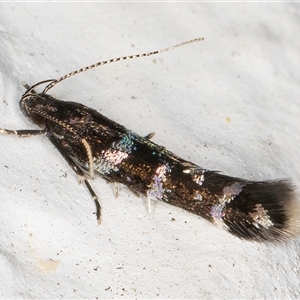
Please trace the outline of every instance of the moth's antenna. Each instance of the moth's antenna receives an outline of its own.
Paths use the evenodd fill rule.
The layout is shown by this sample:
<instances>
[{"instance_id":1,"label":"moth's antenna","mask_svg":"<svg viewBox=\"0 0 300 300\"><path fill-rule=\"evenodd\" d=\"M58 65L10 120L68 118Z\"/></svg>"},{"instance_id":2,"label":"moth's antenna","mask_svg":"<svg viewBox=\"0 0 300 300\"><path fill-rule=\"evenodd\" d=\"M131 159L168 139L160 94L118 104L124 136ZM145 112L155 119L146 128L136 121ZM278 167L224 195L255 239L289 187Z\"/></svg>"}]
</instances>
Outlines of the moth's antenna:
<instances>
[{"instance_id":1,"label":"moth's antenna","mask_svg":"<svg viewBox=\"0 0 300 300\"><path fill-rule=\"evenodd\" d=\"M195 38L195 39L183 42L179 44L165 48L165 49L158 50L146 53L133 55L125 56L102 61L96 63L77 70L71 72L53 81L49 84L47 85L43 91L43 93L45 93L55 86L58 83L68 78L78 74L85 71L96 68L103 65L112 63L124 60L134 59L137 58L150 56L170 51L176 48L189 44L202 41L205 39L203 38Z\"/></svg>"}]
</instances>

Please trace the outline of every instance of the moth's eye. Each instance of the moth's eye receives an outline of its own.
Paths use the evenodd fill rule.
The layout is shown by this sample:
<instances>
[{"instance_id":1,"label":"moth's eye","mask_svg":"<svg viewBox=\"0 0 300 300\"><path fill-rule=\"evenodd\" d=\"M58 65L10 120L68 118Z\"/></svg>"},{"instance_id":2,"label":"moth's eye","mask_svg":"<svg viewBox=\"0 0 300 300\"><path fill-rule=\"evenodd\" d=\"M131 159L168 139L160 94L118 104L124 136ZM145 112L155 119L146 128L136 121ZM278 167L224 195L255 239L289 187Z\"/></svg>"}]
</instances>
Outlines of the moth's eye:
<instances>
[{"instance_id":1,"label":"moth's eye","mask_svg":"<svg viewBox=\"0 0 300 300\"><path fill-rule=\"evenodd\" d=\"M39 112L34 111L30 111L30 117L33 123L37 124L38 126L43 127L43 126L45 122L45 117L38 113Z\"/></svg>"}]
</instances>

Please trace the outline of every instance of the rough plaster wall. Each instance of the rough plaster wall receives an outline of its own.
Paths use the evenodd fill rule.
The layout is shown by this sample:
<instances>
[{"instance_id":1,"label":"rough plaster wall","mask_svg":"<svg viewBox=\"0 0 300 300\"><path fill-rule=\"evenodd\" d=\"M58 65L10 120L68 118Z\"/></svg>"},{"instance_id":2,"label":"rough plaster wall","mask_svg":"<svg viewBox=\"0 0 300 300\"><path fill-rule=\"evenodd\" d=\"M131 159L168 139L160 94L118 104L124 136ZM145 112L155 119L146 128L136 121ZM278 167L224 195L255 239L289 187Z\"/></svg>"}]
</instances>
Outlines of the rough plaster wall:
<instances>
[{"instance_id":1,"label":"rough plaster wall","mask_svg":"<svg viewBox=\"0 0 300 300\"><path fill-rule=\"evenodd\" d=\"M253 180L261 180L291 177L298 186L300 178L299 163L300 42L299 38L300 6L295 3L198 3L0 3L0 95L1 127L13 129L35 128L20 112L18 102L23 92L22 81L32 84L42 80L58 77L72 70L100 60L162 48L191 38L205 36L205 41L158 56L107 66L75 77L50 91L56 97L80 102L97 109L107 116L142 135L155 131L154 141L165 146L177 154L206 168ZM179 209L162 203L154 203L154 212L149 216L144 201L123 188L118 199L113 196L114 187L99 178L91 183L100 197L103 210L103 223L100 228L96 224L93 203L84 186L78 186L76 178L56 149L43 137L20 139L10 136L0 136L1 149L0 170L0 298L219 298L272 299L299 298L299 240L286 245L265 245L241 241L204 220Z\"/></svg>"}]
</instances>

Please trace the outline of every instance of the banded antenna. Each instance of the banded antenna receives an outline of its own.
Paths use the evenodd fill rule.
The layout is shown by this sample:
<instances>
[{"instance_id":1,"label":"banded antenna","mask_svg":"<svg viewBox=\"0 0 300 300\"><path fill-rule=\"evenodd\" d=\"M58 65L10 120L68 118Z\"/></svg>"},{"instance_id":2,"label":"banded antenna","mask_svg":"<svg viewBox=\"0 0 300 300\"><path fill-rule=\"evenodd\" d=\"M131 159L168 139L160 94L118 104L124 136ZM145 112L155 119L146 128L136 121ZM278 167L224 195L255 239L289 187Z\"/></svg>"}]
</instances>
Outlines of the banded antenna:
<instances>
[{"instance_id":1,"label":"banded antenna","mask_svg":"<svg viewBox=\"0 0 300 300\"><path fill-rule=\"evenodd\" d=\"M146 53L139 54L120 57L102 61L96 63L77 70L71 72L55 80L50 80L48 81L52 81L47 85L43 91L43 93L46 93L57 84L62 81L80 73L96 68L100 66L120 61L133 59L137 58L146 57L166 52L173 50L173 49L193 43L203 41L204 39L202 36L201 38L197 38L187 41L183 42L179 44L162 49ZM46 82L45 80L44 83Z\"/></svg>"}]
</instances>

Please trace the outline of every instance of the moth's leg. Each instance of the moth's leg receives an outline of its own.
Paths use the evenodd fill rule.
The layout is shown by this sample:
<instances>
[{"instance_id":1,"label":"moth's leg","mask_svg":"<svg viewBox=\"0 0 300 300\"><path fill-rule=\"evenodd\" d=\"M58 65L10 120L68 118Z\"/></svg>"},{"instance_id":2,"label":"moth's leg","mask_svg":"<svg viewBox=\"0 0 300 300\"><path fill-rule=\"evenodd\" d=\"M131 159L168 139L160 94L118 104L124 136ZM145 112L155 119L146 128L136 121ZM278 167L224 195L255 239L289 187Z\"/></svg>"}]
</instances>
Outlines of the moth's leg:
<instances>
[{"instance_id":1,"label":"moth's leg","mask_svg":"<svg viewBox=\"0 0 300 300\"><path fill-rule=\"evenodd\" d=\"M148 214L151 214L152 212L152 205L151 198L149 197L147 197L147 206Z\"/></svg>"},{"instance_id":2,"label":"moth's leg","mask_svg":"<svg viewBox=\"0 0 300 300\"><path fill-rule=\"evenodd\" d=\"M91 195L95 202L96 208L96 215L99 226L101 223L101 207L96 194L90 184L87 178L86 174L82 169L69 155L65 150L63 147L57 140L54 136L50 135L48 137L52 143L59 151L64 158L77 175L80 184L83 180Z\"/></svg>"},{"instance_id":3,"label":"moth's leg","mask_svg":"<svg viewBox=\"0 0 300 300\"><path fill-rule=\"evenodd\" d=\"M0 128L0 134L11 135L17 135L19 137L29 137L33 136L46 134L48 132L45 129L41 130L12 130Z\"/></svg>"},{"instance_id":4,"label":"moth's leg","mask_svg":"<svg viewBox=\"0 0 300 300\"><path fill-rule=\"evenodd\" d=\"M86 140L87 139L82 139L81 141L84 147L85 147L87 158L89 162L89 174L91 179L94 179L94 164L93 159L92 152L91 148L89 144Z\"/></svg>"},{"instance_id":5,"label":"moth's leg","mask_svg":"<svg viewBox=\"0 0 300 300\"><path fill-rule=\"evenodd\" d=\"M151 132L153 133L150 133L143 138L145 138L150 140L155 134L155 132Z\"/></svg>"},{"instance_id":6,"label":"moth's leg","mask_svg":"<svg viewBox=\"0 0 300 300\"><path fill-rule=\"evenodd\" d=\"M26 88L24 89L29 90L30 88L30 87L27 83L23 82L22 81L22 85ZM34 89L33 92L35 93Z\"/></svg>"},{"instance_id":7,"label":"moth's leg","mask_svg":"<svg viewBox=\"0 0 300 300\"><path fill-rule=\"evenodd\" d=\"M96 207L96 214L98 225L102 224L101 223L101 208L98 198L96 194L92 188L88 180L84 177L83 178L83 179L85 183L85 184L89 191L91 195L94 200Z\"/></svg>"},{"instance_id":8,"label":"moth's leg","mask_svg":"<svg viewBox=\"0 0 300 300\"><path fill-rule=\"evenodd\" d=\"M119 184L117 183L114 184L115 192L115 198L118 198L119 194Z\"/></svg>"}]
</instances>

